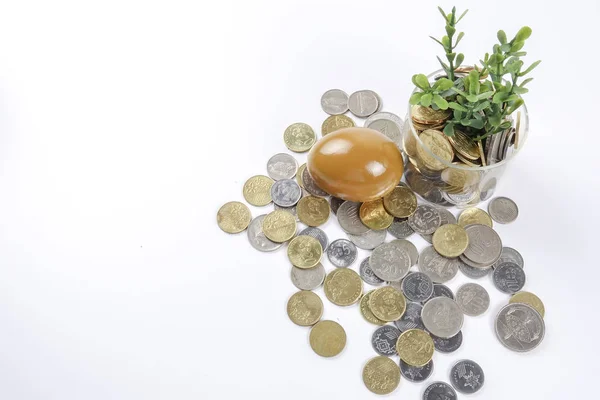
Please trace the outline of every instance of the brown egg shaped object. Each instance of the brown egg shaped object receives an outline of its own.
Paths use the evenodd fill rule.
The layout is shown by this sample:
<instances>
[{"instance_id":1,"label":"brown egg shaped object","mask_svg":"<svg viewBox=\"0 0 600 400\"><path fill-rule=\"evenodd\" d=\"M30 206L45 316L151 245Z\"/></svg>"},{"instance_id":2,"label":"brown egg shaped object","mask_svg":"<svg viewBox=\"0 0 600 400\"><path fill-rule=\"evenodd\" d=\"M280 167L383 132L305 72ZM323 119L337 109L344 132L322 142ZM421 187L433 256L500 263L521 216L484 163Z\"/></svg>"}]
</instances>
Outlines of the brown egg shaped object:
<instances>
[{"instance_id":1,"label":"brown egg shaped object","mask_svg":"<svg viewBox=\"0 0 600 400\"><path fill-rule=\"evenodd\" d=\"M377 131L366 128L352 127L338 130L325 136L314 145L308 156L307 169L318 186L330 194L341 199L359 202L371 201L382 197L393 189L399 182L403 173L403 158L396 144L389 138Z\"/></svg>"}]
</instances>

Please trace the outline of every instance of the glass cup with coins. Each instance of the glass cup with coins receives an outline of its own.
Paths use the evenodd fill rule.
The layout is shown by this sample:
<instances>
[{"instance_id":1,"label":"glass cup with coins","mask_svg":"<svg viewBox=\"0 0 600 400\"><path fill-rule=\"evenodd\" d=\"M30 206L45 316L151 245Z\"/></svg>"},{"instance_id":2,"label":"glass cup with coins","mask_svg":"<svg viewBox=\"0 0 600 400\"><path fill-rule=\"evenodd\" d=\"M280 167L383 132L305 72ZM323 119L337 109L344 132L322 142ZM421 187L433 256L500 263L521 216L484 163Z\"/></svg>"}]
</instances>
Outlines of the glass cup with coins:
<instances>
[{"instance_id":1,"label":"glass cup with coins","mask_svg":"<svg viewBox=\"0 0 600 400\"><path fill-rule=\"evenodd\" d=\"M527 139L529 124L527 108L524 104L510 116L512 125L509 129L490 136L480 141L473 141L463 132L457 129L452 137L446 136L443 132L446 123L452 116L452 109L436 110L432 108L409 104L408 111L404 124L402 149L406 155L405 175L408 186L427 201L444 206L471 207L492 197L494 191L508 164L523 147ZM430 82L446 76L444 70L439 70L427 76Z\"/></svg>"}]
</instances>

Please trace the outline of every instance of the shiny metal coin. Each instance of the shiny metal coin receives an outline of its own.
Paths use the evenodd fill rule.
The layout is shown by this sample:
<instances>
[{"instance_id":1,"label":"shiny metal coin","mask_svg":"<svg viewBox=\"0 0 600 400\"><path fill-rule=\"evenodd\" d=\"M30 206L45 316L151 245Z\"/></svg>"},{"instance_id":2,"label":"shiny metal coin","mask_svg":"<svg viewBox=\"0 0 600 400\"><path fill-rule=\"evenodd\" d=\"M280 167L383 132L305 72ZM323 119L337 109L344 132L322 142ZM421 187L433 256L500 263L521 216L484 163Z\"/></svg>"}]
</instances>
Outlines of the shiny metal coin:
<instances>
[{"instance_id":1,"label":"shiny metal coin","mask_svg":"<svg viewBox=\"0 0 600 400\"><path fill-rule=\"evenodd\" d=\"M490 266L500 258L502 250L502 242L498 234L491 228L485 225L470 225L465 228L469 239L469 244L463 255L467 258L475 263Z\"/></svg>"},{"instance_id":2,"label":"shiny metal coin","mask_svg":"<svg viewBox=\"0 0 600 400\"><path fill-rule=\"evenodd\" d=\"M441 215L436 207L426 204L420 204L415 211L408 219L408 223L414 231L420 234L433 234L437 228L441 225Z\"/></svg>"},{"instance_id":3,"label":"shiny metal coin","mask_svg":"<svg viewBox=\"0 0 600 400\"><path fill-rule=\"evenodd\" d=\"M348 101L348 105L350 110L355 116L363 118L367 117L371 115L377 111L379 107L379 100L378 95L374 92L370 90L361 90L351 94Z\"/></svg>"},{"instance_id":4,"label":"shiny metal coin","mask_svg":"<svg viewBox=\"0 0 600 400\"><path fill-rule=\"evenodd\" d=\"M483 314L489 307L490 303L490 298L488 293L485 288L475 283L468 283L461 286L457 291L455 300L465 315L476 316Z\"/></svg>"},{"instance_id":5,"label":"shiny metal coin","mask_svg":"<svg viewBox=\"0 0 600 400\"><path fill-rule=\"evenodd\" d=\"M402 135L401 134L401 127L396 122L386 119L378 119L370 122L367 126L365 123L365 128L373 129L383 134L390 139L400 147Z\"/></svg>"},{"instance_id":6,"label":"shiny metal coin","mask_svg":"<svg viewBox=\"0 0 600 400\"><path fill-rule=\"evenodd\" d=\"M480 390L484 384L485 378L482 368L475 362L471 360L461 360L452 367L450 373L450 381L453 387L459 392L467 394L472 394Z\"/></svg>"},{"instance_id":7,"label":"shiny metal coin","mask_svg":"<svg viewBox=\"0 0 600 400\"><path fill-rule=\"evenodd\" d=\"M520 352L525 352L530 351L537 347L543 340L545 333L545 325L542 317L537 311L528 305L520 303L511 303L502 308L496 317L495 326L496 334L500 342L507 348L513 351Z\"/></svg>"},{"instance_id":8,"label":"shiny metal coin","mask_svg":"<svg viewBox=\"0 0 600 400\"><path fill-rule=\"evenodd\" d=\"M446 258L437 253L432 245L424 249L419 256L418 263L418 267L419 271L427 274L434 283L443 283L447 282L456 276L459 266L458 258L451 259Z\"/></svg>"},{"instance_id":9,"label":"shiny metal coin","mask_svg":"<svg viewBox=\"0 0 600 400\"><path fill-rule=\"evenodd\" d=\"M365 120L364 127L369 128L369 126L372 122L383 119L391 121L395 123L399 128L400 129L404 124L403 119L398 116L397 115L390 112L379 112L377 113L372 115Z\"/></svg>"},{"instance_id":10,"label":"shiny metal coin","mask_svg":"<svg viewBox=\"0 0 600 400\"><path fill-rule=\"evenodd\" d=\"M476 268L469 265L464 262L462 258L459 257L458 262L458 267L463 274L468 277L474 279L478 279L488 275L492 271L492 267L484 268Z\"/></svg>"},{"instance_id":11,"label":"shiny metal coin","mask_svg":"<svg viewBox=\"0 0 600 400\"><path fill-rule=\"evenodd\" d=\"M390 242L391 243L400 248L407 251L409 255L411 263L411 266L416 265L418 261L419 255L419 253L415 245L411 242L407 240L403 239L397 239Z\"/></svg>"},{"instance_id":12,"label":"shiny metal coin","mask_svg":"<svg viewBox=\"0 0 600 400\"><path fill-rule=\"evenodd\" d=\"M337 115L345 113L348 109L348 104L349 96L343 91L339 89L332 89L327 91L322 95L321 100L321 106L324 112L331 115Z\"/></svg>"},{"instance_id":13,"label":"shiny metal coin","mask_svg":"<svg viewBox=\"0 0 600 400\"><path fill-rule=\"evenodd\" d=\"M509 247L503 247L500 259L491 267L495 267L501 263L507 261L511 261L519 265L522 269L524 266L524 260L522 256L518 251L513 248Z\"/></svg>"},{"instance_id":14,"label":"shiny metal coin","mask_svg":"<svg viewBox=\"0 0 600 400\"><path fill-rule=\"evenodd\" d=\"M357 256L357 249L355 245L348 240L344 239L337 239L330 244L327 250L327 255L330 262L335 266L339 268L344 268L349 266L356 260Z\"/></svg>"},{"instance_id":15,"label":"shiny metal coin","mask_svg":"<svg viewBox=\"0 0 600 400\"><path fill-rule=\"evenodd\" d=\"M422 302L430 298L433 293L433 283L429 276L421 272L414 272L407 275L402 282L402 290L405 296L409 301L418 302Z\"/></svg>"},{"instance_id":16,"label":"shiny metal coin","mask_svg":"<svg viewBox=\"0 0 600 400\"><path fill-rule=\"evenodd\" d=\"M459 331L457 334L449 338L441 338L434 335L431 335L434 342L434 346L437 351L444 353L451 353L457 350L462 345L463 339L462 331Z\"/></svg>"},{"instance_id":17,"label":"shiny metal coin","mask_svg":"<svg viewBox=\"0 0 600 400\"><path fill-rule=\"evenodd\" d=\"M315 267L307 269L301 269L293 266L291 270L291 280L295 287L301 290L313 290L321 286L325 278L326 274L325 270L322 264L319 262Z\"/></svg>"},{"instance_id":18,"label":"shiny metal coin","mask_svg":"<svg viewBox=\"0 0 600 400\"><path fill-rule=\"evenodd\" d=\"M268 160L267 165L267 170L269 177L276 181L283 179L289 179L293 178L296 174L298 170L298 164L294 157L288 154L284 153L280 153L273 156Z\"/></svg>"},{"instance_id":19,"label":"shiny metal coin","mask_svg":"<svg viewBox=\"0 0 600 400\"><path fill-rule=\"evenodd\" d=\"M464 319L464 314L454 300L444 297L438 297L430 300L424 305L421 313L421 317L427 331L439 337L445 338L449 338L455 335L461 330Z\"/></svg>"},{"instance_id":20,"label":"shiny metal coin","mask_svg":"<svg viewBox=\"0 0 600 400\"><path fill-rule=\"evenodd\" d=\"M359 269L359 274L364 282L371 285L376 286L381 286L385 281L381 279L374 274L369 265L370 261L370 257L366 257L361 263Z\"/></svg>"},{"instance_id":21,"label":"shiny metal coin","mask_svg":"<svg viewBox=\"0 0 600 400\"><path fill-rule=\"evenodd\" d=\"M342 229L348 233L356 235L360 235L365 233L371 230L367 226L363 224L360 218L360 207L361 203L346 201L341 204L338 210L337 215L338 221Z\"/></svg>"},{"instance_id":22,"label":"shiny metal coin","mask_svg":"<svg viewBox=\"0 0 600 400\"><path fill-rule=\"evenodd\" d=\"M405 313L403 315L398 321L394 321L394 325L402 332L406 331L410 329L425 329L421 317L421 313L422 307L419 303L409 302L406 305Z\"/></svg>"},{"instance_id":23,"label":"shiny metal coin","mask_svg":"<svg viewBox=\"0 0 600 400\"><path fill-rule=\"evenodd\" d=\"M266 237L262 229L263 220L266 216L266 214L258 216L252 220L247 230L248 240L253 247L258 250L264 252L269 252L274 251L280 248L284 243L277 243L272 241Z\"/></svg>"},{"instance_id":24,"label":"shiny metal coin","mask_svg":"<svg viewBox=\"0 0 600 400\"><path fill-rule=\"evenodd\" d=\"M297 223L299 220L297 212L297 208L296 205L289 207L284 207L280 206L275 203L273 203L273 206L274 210L281 210L286 211L293 215L296 219Z\"/></svg>"},{"instance_id":25,"label":"shiny metal coin","mask_svg":"<svg viewBox=\"0 0 600 400\"><path fill-rule=\"evenodd\" d=\"M498 290L508 294L513 294L519 291L524 287L526 280L526 276L524 270L515 263L511 261L507 261L498 265L493 271L492 276L494 284Z\"/></svg>"},{"instance_id":26,"label":"shiny metal coin","mask_svg":"<svg viewBox=\"0 0 600 400\"><path fill-rule=\"evenodd\" d=\"M408 223L407 219L394 218L394 220L390 226L386 229L391 235L399 239L405 239L412 235L414 231Z\"/></svg>"},{"instance_id":27,"label":"shiny metal coin","mask_svg":"<svg viewBox=\"0 0 600 400\"><path fill-rule=\"evenodd\" d=\"M326 251L328 247L329 241L328 237L324 231L316 227L307 227L298 234L301 235L305 235L313 237L318 240L321 245L323 252L325 252Z\"/></svg>"},{"instance_id":28,"label":"shiny metal coin","mask_svg":"<svg viewBox=\"0 0 600 400\"><path fill-rule=\"evenodd\" d=\"M506 224L514 221L518 216L519 211L518 207L514 201L508 198L504 197L496 197L489 202L488 208L488 212L492 219L497 222L501 224Z\"/></svg>"},{"instance_id":29,"label":"shiny metal coin","mask_svg":"<svg viewBox=\"0 0 600 400\"><path fill-rule=\"evenodd\" d=\"M381 279L389 282L402 280L407 273L411 265L410 257L407 251L391 243L384 243L373 250L373 251L370 257L370 266L375 275Z\"/></svg>"},{"instance_id":30,"label":"shiny metal coin","mask_svg":"<svg viewBox=\"0 0 600 400\"><path fill-rule=\"evenodd\" d=\"M444 382L434 382L429 385L425 390L422 397L422 400L457 400L457 395L454 389L448 384Z\"/></svg>"},{"instance_id":31,"label":"shiny metal coin","mask_svg":"<svg viewBox=\"0 0 600 400\"><path fill-rule=\"evenodd\" d=\"M315 196L324 197L328 196L328 193L323 190L319 188L310 175L308 168L305 168L302 174L302 180L304 188L306 191Z\"/></svg>"},{"instance_id":32,"label":"shiny metal coin","mask_svg":"<svg viewBox=\"0 0 600 400\"><path fill-rule=\"evenodd\" d=\"M299 201L302 196L302 191L300 187L295 180L291 179L280 179L282 180L275 181L271 188L271 196L274 203L282 207L291 207L295 205Z\"/></svg>"},{"instance_id":33,"label":"shiny metal coin","mask_svg":"<svg viewBox=\"0 0 600 400\"><path fill-rule=\"evenodd\" d=\"M347 234L348 238L359 248L366 250L371 250L383 243L384 243L386 236L387 230L371 230L361 235L357 235Z\"/></svg>"},{"instance_id":34,"label":"shiny metal coin","mask_svg":"<svg viewBox=\"0 0 600 400\"><path fill-rule=\"evenodd\" d=\"M454 300L454 295L451 289L445 285L441 284L434 284L434 288L432 298L444 296Z\"/></svg>"},{"instance_id":35,"label":"shiny metal coin","mask_svg":"<svg viewBox=\"0 0 600 400\"><path fill-rule=\"evenodd\" d=\"M389 325L385 325L376 329L373 334L371 339L371 343L373 348L379 355L386 356L390 356L397 355L396 347L396 343L401 332L393 326Z\"/></svg>"},{"instance_id":36,"label":"shiny metal coin","mask_svg":"<svg viewBox=\"0 0 600 400\"><path fill-rule=\"evenodd\" d=\"M429 361L426 365L419 367L412 366L408 364L401 359L399 363L401 373L406 379L412 382L423 382L432 374L433 370L433 360Z\"/></svg>"}]
</instances>

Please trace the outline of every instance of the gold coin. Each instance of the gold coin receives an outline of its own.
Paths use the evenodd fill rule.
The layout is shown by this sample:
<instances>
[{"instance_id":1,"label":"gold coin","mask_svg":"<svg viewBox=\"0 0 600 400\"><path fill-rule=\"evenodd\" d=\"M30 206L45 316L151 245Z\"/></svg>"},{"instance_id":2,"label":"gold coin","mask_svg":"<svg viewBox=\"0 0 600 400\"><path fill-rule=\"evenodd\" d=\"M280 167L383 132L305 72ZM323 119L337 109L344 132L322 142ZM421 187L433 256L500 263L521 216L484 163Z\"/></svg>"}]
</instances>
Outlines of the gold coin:
<instances>
[{"instance_id":1,"label":"gold coin","mask_svg":"<svg viewBox=\"0 0 600 400\"><path fill-rule=\"evenodd\" d=\"M314 352L323 357L332 357L337 355L344 349L346 342L346 334L342 326L336 322L328 320L323 320L313 326L310 332L309 339L310 345Z\"/></svg>"},{"instance_id":2,"label":"gold coin","mask_svg":"<svg viewBox=\"0 0 600 400\"><path fill-rule=\"evenodd\" d=\"M441 180L451 186L453 189L462 191L466 188L477 185L480 180L480 174L476 171L467 170L458 168L448 167L442 171L441 176ZM467 167L469 165L457 162L452 164L461 167Z\"/></svg>"},{"instance_id":3,"label":"gold coin","mask_svg":"<svg viewBox=\"0 0 600 400\"><path fill-rule=\"evenodd\" d=\"M323 122L322 127L322 135L324 136L335 131L343 128L354 127L355 125L354 121L346 115L331 115Z\"/></svg>"},{"instance_id":4,"label":"gold coin","mask_svg":"<svg viewBox=\"0 0 600 400\"><path fill-rule=\"evenodd\" d=\"M455 153L456 157L462 162L468 166L474 168L480 167L482 165L478 164L481 160L474 161L466 159L467 158L463 157L458 153Z\"/></svg>"},{"instance_id":5,"label":"gold coin","mask_svg":"<svg viewBox=\"0 0 600 400\"><path fill-rule=\"evenodd\" d=\"M388 228L392 223L394 217L388 213L384 207L382 199L372 200L361 204L359 216L364 225L374 230L382 230Z\"/></svg>"},{"instance_id":6,"label":"gold coin","mask_svg":"<svg viewBox=\"0 0 600 400\"><path fill-rule=\"evenodd\" d=\"M485 157L483 146L481 140L480 140L476 142L478 143L477 144L480 156L480 159L483 166L486 166L486 162Z\"/></svg>"},{"instance_id":7,"label":"gold coin","mask_svg":"<svg viewBox=\"0 0 600 400\"><path fill-rule=\"evenodd\" d=\"M288 257L292 264L297 267L303 269L308 269L317 265L322 257L322 247L319 241L313 237L305 235L301 235L292 239L289 244L287 251Z\"/></svg>"},{"instance_id":8,"label":"gold coin","mask_svg":"<svg viewBox=\"0 0 600 400\"><path fill-rule=\"evenodd\" d=\"M365 386L372 392L376 394L383 395L391 393L397 388L400 382L400 375L401 377L399 366L390 358L383 356L377 356L368 361L364 367L362 375Z\"/></svg>"},{"instance_id":9,"label":"gold coin","mask_svg":"<svg viewBox=\"0 0 600 400\"><path fill-rule=\"evenodd\" d=\"M369 307L369 299L374 290L372 290L367 293L363 295L360 301L360 311L364 319L373 324L382 326L386 324L386 322L379 319L374 315Z\"/></svg>"},{"instance_id":10,"label":"gold coin","mask_svg":"<svg viewBox=\"0 0 600 400\"><path fill-rule=\"evenodd\" d=\"M295 123L286 128L284 135L284 143L289 150L296 152L306 152L313 146L316 141L316 136L312 128L308 125L304 123Z\"/></svg>"},{"instance_id":11,"label":"gold coin","mask_svg":"<svg viewBox=\"0 0 600 400\"><path fill-rule=\"evenodd\" d=\"M312 196L307 196L300 199L296 207L299 220L306 225L315 227L323 224L328 220L330 212L330 207L328 201L324 198L310 195Z\"/></svg>"},{"instance_id":12,"label":"gold coin","mask_svg":"<svg viewBox=\"0 0 600 400\"><path fill-rule=\"evenodd\" d=\"M426 365L432 358L434 351L434 343L430 335L422 329L409 329L401 334L396 344L396 348L401 360L412 366L420 367Z\"/></svg>"},{"instance_id":13,"label":"gold coin","mask_svg":"<svg viewBox=\"0 0 600 400\"><path fill-rule=\"evenodd\" d=\"M406 306L406 301L403 294L391 286L386 286L375 290L370 296L369 301L369 308L378 319L388 322L399 320L405 312Z\"/></svg>"},{"instance_id":14,"label":"gold coin","mask_svg":"<svg viewBox=\"0 0 600 400\"><path fill-rule=\"evenodd\" d=\"M413 121L420 124L429 125L438 125L442 123L450 117L452 113L452 109L442 110L434 110L430 107L426 107L417 105L411 107L411 117Z\"/></svg>"},{"instance_id":15,"label":"gold coin","mask_svg":"<svg viewBox=\"0 0 600 400\"><path fill-rule=\"evenodd\" d=\"M217 219L218 226L225 232L230 233L238 233L246 229L250 223L251 219L251 214L249 209L244 203L233 201L225 204L218 210Z\"/></svg>"},{"instance_id":16,"label":"gold coin","mask_svg":"<svg viewBox=\"0 0 600 400\"><path fill-rule=\"evenodd\" d=\"M462 254L466 249L469 243L468 236L464 228L456 224L446 224L439 227L433 234L432 241L434 248L438 253L445 257L454 258Z\"/></svg>"},{"instance_id":17,"label":"gold coin","mask_svg":"<svg viewBox=\"0 0 600 400\"><path fill-rule=\"evenodd\" d=\"M524 291L515 293L510 299L508 303L520 303L528 305L535 309L543 318L545 314L545 308L543 303L539 297L532 293Z\"/></svg>"},{"instance_id":18,"label":"gold coin","mask_svg":"<svg viewBox=\"0 0 600 400\"><path fill-rule=\"evenodd\" d=\"M453 136L449 136L448 139L451 144L456 151L464 157L471 160L476 160L480 158L479 150L477 144L472 140L463 132L455 129Z\"/></svg>"},{"instance_id":19,"label":"gold coin","mask_svg":"<svg viewBox=\"0 0 600 400\"><path fill-rule=\"evenodd\" d=\"M319 296L311 291L299 291L292 295L288 301L287 306L287 313L291 321L296 324L302 326L309 326L313 325L319 321L323 313L324 306L322 301Z\"/></svg>"},{"instance_id":20,"label":"gold coin","mask_svg":"<svg viewBox=\"0 0 600 400\"><path fill-rule=\"evenodd\" d=\"M354 271L348 268L336 268L327 275L324 282L324 291L327 298L333 303L340 306L348 306L357 302L360 298L362 294L362 281L359 275Z\"/></svg>"},{"instance_id":21,"label":"gold coin","mask_svg":"<svg viewBox=\"0 0 600 400\"><path fill-rule=\"evenodd\" d=\"M424 130L419 137L425 146L417 145L417 154L424 165L429 169L433 171L440 171L448 167L447 165L433 156L432 153L440 159L449 163L454 159L454 152L450 143L446 137L442 132L435 130Z\"/></svg>"},{"instance_id":22,"label":"gold coin","mask_svg":"<svg viewBox=\"0 0 600 400\"><path fill-rule=\"evenodd\" d=\"M398 186L393 189L393 191L383 197L383 204L388 213L399 218L406 218L412 215L416 211L417 205L417 199L415 194L410 188L403 186Z\"/></svg>"},{"instance_id":23,"label":"gold coin","mask_svg":"<svg viewBox=\"0 0 600 400\"><path fill-rule=\"evenodd\" d=\"M297 226L295 217L289 212L281 210L275 210L267 215L263 220L262 228L264 233L267 238L275 242L281 243L291 239L296 233Z\"/></svg>"},{"instance_id":24,"label":"gold coin","mask_svg":"<svg viewBox=\"0 0 600 400\"><path fill-rule=\"evenodd\" d=\"M302 180L302 175L307 166L306 163L303 163L299 168L296 174L296 180L300 187L303 188L304 188L304 184Z\"/></svg>"},{"instance_id":25,"label":"gold coin","mask_svg":"<svg viewBox=\"0 0 600 400\"><path fill-rule=\"evenodd\" d=\"M468 225L475 224L480 224L485 225L489 227L493 227L493 223L491 218L488 213L481 209L474 207L463 210L458 218L458 224L464 228Z\"/></svg>"},{"instance_id":26,"label":"gold coin","mask_svg":"<svg viewBox=\"0 0 600 400\"><path fill-rule=\"evenodd\" d=\"M264 206L272 202L271 193L271 188L274 182L271 178L263 175L257 175L248 179L243 186L243 195L247 202L255 206Z\"/></svg>"}]
</instances>

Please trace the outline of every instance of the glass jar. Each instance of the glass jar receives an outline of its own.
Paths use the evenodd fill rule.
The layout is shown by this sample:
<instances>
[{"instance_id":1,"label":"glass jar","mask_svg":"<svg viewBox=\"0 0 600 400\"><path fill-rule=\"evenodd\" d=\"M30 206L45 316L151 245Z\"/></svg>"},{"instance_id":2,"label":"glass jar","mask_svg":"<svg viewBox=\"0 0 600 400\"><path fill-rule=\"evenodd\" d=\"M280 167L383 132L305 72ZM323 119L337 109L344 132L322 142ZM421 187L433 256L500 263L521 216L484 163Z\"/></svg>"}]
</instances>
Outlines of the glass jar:
<instances>
[{"instance_id":1,"label":"glass jar","mask_svg":"<svg viewBox=\"0 0 600 400\"><path fill-rule=\"evenodd\" d=\"M508 164L524 146L527 138L529 127L528 113L525 104L511 114L512 127L503 132L493 135L482 141L481 146L472 144L460 146L459 134L450 140L444 135L440 138L439 133L443 128L443 122L432 123L429 125L413 121L413 107L409 103L408 112L403 127L403 150L406 156L405 165L405 174L406 182L411 189L425 200L443 206L471 207L491 197ZM439 70L427 76L430 82L446 76L444 70ZM473 156L482 154L489 161L489 165L479 165ZM428 129L438 131L426 133L423 137L419 136ZM464 152L467 147L470 151ZM478 163L483 164L480 158Z\"/></svg>"}]
</instances>

